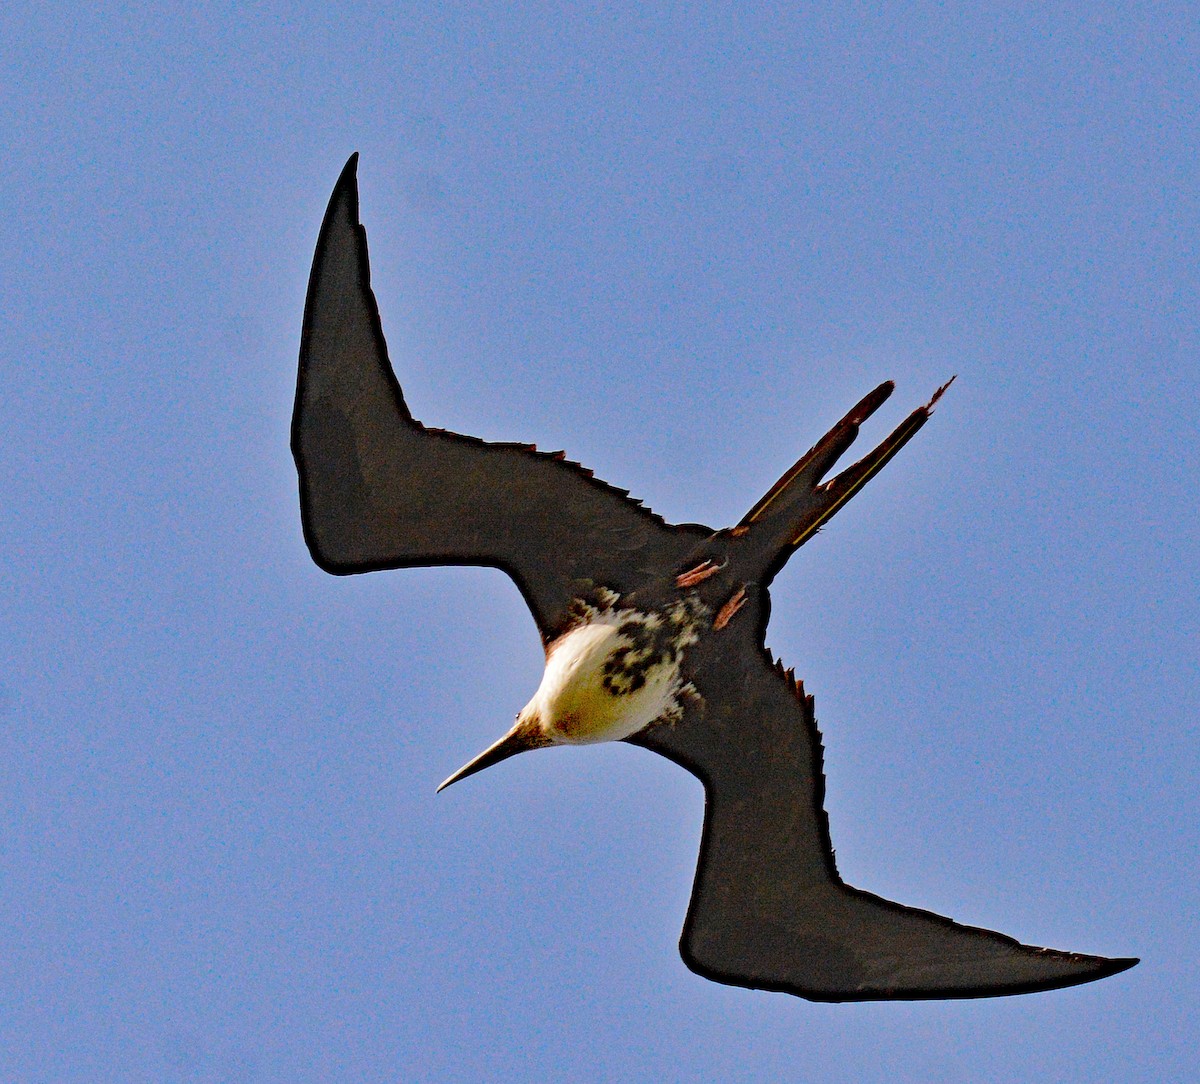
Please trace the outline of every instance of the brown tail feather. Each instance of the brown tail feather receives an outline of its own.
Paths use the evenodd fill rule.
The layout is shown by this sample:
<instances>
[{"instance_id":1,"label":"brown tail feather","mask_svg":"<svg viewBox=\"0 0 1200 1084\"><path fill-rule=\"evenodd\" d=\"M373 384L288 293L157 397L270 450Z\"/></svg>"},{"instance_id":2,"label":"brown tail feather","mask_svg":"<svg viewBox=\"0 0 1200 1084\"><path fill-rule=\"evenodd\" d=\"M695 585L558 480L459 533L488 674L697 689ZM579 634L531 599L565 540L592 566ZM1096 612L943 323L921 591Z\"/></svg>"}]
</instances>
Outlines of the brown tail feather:
<instances>
[{"instance_id":1,"label":"brown tail feather","mask_svg":"<svg viewBox=\"0 0 1200 1084\"><path fill-rule=\"evenodd\" d=\"M832 429L779 479L744 517L738 526L747 526L762 519L778 505L785 494L814 489L835 462L853 442L858 432L858 427L885 402L894 389L894 382L888 381L880 385L865 397ZM796 482L802 483L799 491L793 488Z\"/></svg>"},{"instance_id":2,"label":"brown tail feather","mask_svg":"<svg viewBox=\"0 0 1200 1084\"><path fill-rule=\"evenodd\" d=\"M776 535L779 551L775 556L777 570L792 551L804 543L882 468L927 421L934 406L953 381L954 376L935 392L928 403L914 411L878 446L866 456L827 482L820 481L855 439L859 427L890 395L894 385L890 382L881 385L868 395L786 473L775 484L743 519L740 526L745 527L768 520L778 521L781 530L767 530L767 535Z\"/></svg>"}]
</instances>

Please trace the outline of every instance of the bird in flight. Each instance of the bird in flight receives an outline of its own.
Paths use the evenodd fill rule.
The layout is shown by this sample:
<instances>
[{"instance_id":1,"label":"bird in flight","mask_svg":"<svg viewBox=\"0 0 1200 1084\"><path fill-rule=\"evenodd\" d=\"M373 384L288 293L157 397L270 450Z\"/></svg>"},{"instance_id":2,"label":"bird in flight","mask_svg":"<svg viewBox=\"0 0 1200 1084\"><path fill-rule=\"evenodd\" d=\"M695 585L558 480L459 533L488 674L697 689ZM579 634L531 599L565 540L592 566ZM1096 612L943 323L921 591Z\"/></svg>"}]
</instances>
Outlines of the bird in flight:
<instances>
[{"instance_id":1,"label":"bird in flight","mask_svg":"<svg viewBox=\"0 0 1200 1084\"><path fill-rule=\"evenodd\" d=\"M359 214L355 154L336 183L319 235L305 307L292 435L305 540L317 565L335 575L436 564L498 567L513 578L536 620L547 658L542 682L507 734L447 779L438 790L520 752L550 745L622 740L663 755L701 779L706 799L699 863L679 948L689 968L715 981L827 1001L972 997L1021 993L1082 983L1120 972L1138 962L1040 948L881 898L845 884L837 874L824 805L822 750L811 695L765 648L769 585L788 559L926 423L943 387L864 458L830 478L832 467L893 389L887 382L868 394L729 530L670 524L577 464L522 444L494 443L426 426L412 416L387 354Z\"/></svg>"}]
</instances>

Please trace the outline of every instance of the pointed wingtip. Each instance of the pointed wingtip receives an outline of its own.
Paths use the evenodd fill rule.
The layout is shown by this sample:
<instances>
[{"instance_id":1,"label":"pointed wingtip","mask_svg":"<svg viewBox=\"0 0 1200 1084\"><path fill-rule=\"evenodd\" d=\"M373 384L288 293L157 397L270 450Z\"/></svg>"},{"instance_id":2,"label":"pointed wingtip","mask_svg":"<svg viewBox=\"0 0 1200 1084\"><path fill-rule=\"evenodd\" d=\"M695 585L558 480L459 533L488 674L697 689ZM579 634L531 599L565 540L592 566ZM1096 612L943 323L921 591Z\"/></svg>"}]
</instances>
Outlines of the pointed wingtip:
<instances>
[{"instance_id":1,"label":"pointed wingtip","mask_svg":"<svg viewBox=\"0 0 1200 1084\"><path fill-rule=\"evenodd\" d=\"M1012 991L1001 989L995 992L1000 994L1030 992L1068 988L1104 979L1128 970L1140 962L1140 958L1113 958L1045 949L1039 950L1043 957L1060 961L1065 968L1062 972L1032 983L1026 988L1019 987ZM993 991L984 991L984 996L990 996Z\"/></svg>"},{"instance_id":2,"label":"pointed wingtip","mask_svg":"<svg viewBox=\"0 0 1200 1084\"><path fill-rule=\"evenodd\" d=\"M1117 974L1130 969L1141 962L1140 958L1109 958L1106 962L1106 966L1099 969L1101 973L1096 977L1106 977Z\"/></svg>"},{"instance_id":3,"label":"pointed wingtip","mask_svg":"<svg viewBox=\"0 0 1200 1084\"><path fill-rule=\"evenodd\" d=\"M357 221L358 188L357 183L357 166L359 156L358 152L354 152L348 159L340 173L334 186L330 201L331 207L344 200L349 204L352 210L352 217Z\"/></svg>"}]
</instances>

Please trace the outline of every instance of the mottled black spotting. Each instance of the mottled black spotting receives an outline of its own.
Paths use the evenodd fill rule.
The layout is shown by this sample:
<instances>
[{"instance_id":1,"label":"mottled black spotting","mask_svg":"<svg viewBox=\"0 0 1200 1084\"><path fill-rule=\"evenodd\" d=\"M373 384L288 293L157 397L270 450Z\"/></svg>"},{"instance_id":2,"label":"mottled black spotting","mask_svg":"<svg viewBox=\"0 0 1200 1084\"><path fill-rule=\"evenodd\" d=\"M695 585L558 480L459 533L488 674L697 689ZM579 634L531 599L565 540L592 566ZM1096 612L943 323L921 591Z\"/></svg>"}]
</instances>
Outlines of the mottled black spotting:
<instances>
[{"instance_id":1,"label":"mottled black spotting","mask_svg":"<svg viewBox=\"0 0 1200 1084\"><path fill-rule=\"evenodd\" d=\"M643 618L632 618L618 627L618 633L631 642L614 650L602 668L603 675L602 686L614 696L630 695L644 687L649 671L659 665L678 662L682 652L680 641L681 625L664 613L654 625Z\"/></svg>"}]
</instances>

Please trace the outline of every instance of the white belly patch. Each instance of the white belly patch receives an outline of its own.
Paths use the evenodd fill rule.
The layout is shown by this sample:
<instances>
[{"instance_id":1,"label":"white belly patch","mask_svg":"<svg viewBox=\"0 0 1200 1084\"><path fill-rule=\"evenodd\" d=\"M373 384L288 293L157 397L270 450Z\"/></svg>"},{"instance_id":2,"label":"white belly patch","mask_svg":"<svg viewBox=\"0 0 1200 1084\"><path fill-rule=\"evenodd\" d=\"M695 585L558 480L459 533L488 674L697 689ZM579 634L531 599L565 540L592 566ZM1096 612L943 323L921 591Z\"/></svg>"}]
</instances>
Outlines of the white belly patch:
<instances>
[{"instance_id":1,"label":"white belly patch","mask_svg":"<svg viewBox=\"0 0 1200 1084\"><path fill-rule=\"evenodd\" d=\"M685 686L680 670L683 649L697 640L695 606L680 603L663 612L645 613L633 610L593 610L583 622L563 635L549 647L543 680L528 707L538 712L545 734L556 742L580 744L619 740L640 731L657 720L675 720L682 714L679 697Z\"/></svg>"}]
</instances>

